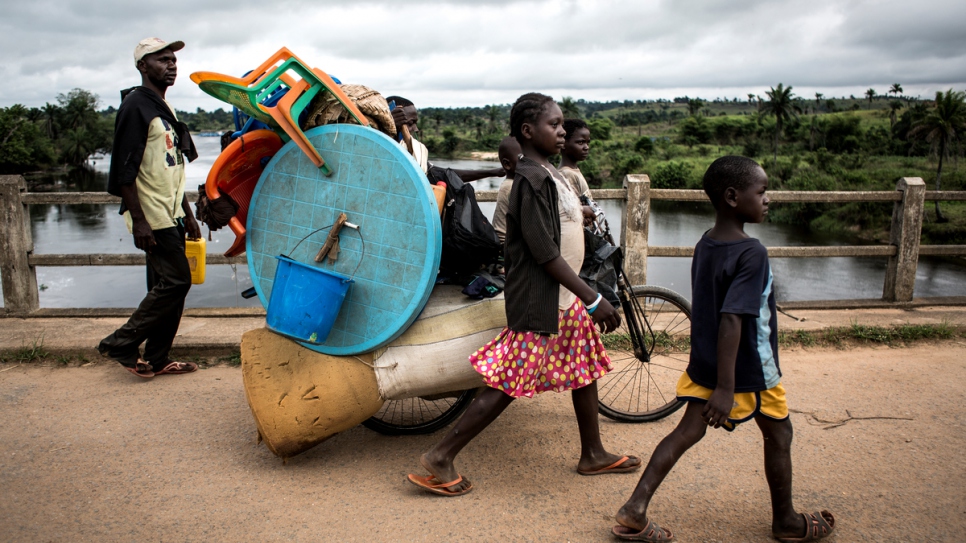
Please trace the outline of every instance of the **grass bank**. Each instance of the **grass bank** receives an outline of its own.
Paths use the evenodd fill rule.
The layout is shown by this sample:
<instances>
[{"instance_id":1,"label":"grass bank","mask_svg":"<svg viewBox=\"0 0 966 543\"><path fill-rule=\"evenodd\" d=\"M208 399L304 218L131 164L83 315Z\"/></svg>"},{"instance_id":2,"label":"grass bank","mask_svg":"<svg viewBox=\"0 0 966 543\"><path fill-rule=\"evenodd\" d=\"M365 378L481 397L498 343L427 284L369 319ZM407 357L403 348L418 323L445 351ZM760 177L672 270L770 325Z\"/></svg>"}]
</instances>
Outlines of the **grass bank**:
<instances>
[{"instance_id":1,"label":"grass bank","mask_svg":"<svg viewBox=\"0 0 966 543\"><path fill-rule=\"evenodd\" d=\"M958 330L947 323L934 324L908 324L889 327L863 325L855 323L849 326L828 328L820 331L779 330L779 343L782 348L799 347L833 347L845 349L854 346L876 344L897 347L907 346L924 341L954 340L966 338L966 331Z\"/></svg>"}]
</instances>

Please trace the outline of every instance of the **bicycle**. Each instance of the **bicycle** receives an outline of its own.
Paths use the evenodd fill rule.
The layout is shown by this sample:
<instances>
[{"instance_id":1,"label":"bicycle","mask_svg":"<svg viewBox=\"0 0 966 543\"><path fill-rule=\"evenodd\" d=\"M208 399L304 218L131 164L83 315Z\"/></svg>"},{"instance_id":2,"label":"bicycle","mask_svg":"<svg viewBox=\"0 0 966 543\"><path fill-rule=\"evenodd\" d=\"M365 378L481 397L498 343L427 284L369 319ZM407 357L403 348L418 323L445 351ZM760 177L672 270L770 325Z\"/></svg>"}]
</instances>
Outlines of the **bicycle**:
<instances>
[{"instance_id":1,"label":"bicycle","mask_svg":"<svg viewBox=\"0 0 966 543\"><path fill-rule=\"evenodd\" d=\"M615 248L616 257L611 260L617 273L616 290L621 316L621 326L616 330L601 337L614 367L610 372L598 379L599 413L618 422L649 422L661 419L680 409L686 403L676 398L676 384L688 363L690 347L691 306L688 300L676 292L657 286L631 286L627 282L621 249L614 241L603 210L592 200L582 197L582 202L594 209L595 217L589 228L591 234Z\"/></svg>"},{"instance_id":2,"label":"bicycle","mask_svg":"<svg viewBox=\"0 0 966 543\"><path fill-rule=\"evenodd\" d=\"M477 389L471 389L430 397L418 397L387 401L377 413L362 423L366 427L379 433L392 436L429 434L446 426L457 419L466 409L475 396Z\"/></svg>"}]
</instances>

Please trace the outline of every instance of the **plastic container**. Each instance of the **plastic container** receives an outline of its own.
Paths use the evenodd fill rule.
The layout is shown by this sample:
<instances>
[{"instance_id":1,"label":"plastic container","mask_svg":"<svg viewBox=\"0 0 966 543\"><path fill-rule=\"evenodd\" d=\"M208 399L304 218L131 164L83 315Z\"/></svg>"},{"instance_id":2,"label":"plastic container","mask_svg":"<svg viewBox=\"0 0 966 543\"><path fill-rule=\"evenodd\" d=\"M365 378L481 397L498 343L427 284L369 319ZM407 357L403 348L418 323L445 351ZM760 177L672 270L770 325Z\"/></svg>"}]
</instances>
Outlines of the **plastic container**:
<instances>
[{"instance_id":1,"label":"plastic container","mask_svg":"<svg viewBox=\"0 0 966 543\"><path fill-rule=\"evenodd\" d=\"M298 262L284 255L276 256L278 261L275 277L266 317L266 325L273 331L291 338L313 344L321 344L326 341L341 308L349 287L354 280L349 277Z\"/></svg>"},{"instance_id":2,"label":"plastic container","mask_svg":"<svg viewBox=\"0 0 966 543\"><path fill-rule=\"evenodd\" d=\"M185 244L185 252L191 272L191 284L203 284L205 280L206 258L206 241L203 237L198 239L186 239Z\"/></svg>"},{"instance_id":3,"label":"plastic container","mask_svg":"<svg viewBox=\"0 0 966 543\"><path fill-rule=\"evenodd\" d=\"M445 202L446 192L446 182L441 181L432 186L433 191L438 207L439 213L442 214Z\"/></svg>"}]
</instances>

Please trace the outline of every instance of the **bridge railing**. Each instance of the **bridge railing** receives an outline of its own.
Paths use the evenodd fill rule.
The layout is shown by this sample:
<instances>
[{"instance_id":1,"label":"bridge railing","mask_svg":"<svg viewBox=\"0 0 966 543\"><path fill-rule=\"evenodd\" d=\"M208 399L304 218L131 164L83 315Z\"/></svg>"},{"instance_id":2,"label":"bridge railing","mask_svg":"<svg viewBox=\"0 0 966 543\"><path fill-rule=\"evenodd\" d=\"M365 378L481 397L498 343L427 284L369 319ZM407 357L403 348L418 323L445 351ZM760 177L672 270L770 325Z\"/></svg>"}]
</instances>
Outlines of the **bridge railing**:
<instances>
[{"instance_id":1,"label":"bridge railing","mask_svg":"<svg viewBox=\"0 0 966 543\"><path fill-rule=\"evenodd\" d=\"M895 202L888 245L768 247L770 257L841 257L868 256L888 258L882 300L888 302L910 302L913 297L917 262L920 255L966 256L966 245L920 245L924 201L940 201L966 200L966 191L927 191L921 178L901 178L895 191L841 191L833 192L771 191L769 196L773 202ZM34 315L40 307L36 271L37 266L123 266L144 265L144 254L35 254L32 240L27 206L35 204L120 204L120 199L102 192L28 193L22 176L0 176L0 278L2 282L5 313L9 315ZM690 201L707 201L704 191L652 189L648 175L627 175L622 189L592 190L595 200L623 200L620 241L625 253L625 269L631 284L646 284L648 257L690 257L694 252L692 246L654 246L648 244L648 227L651 200ZM244 255L230 259L218 254L207 254L207 263L211 265L248 262ZM478 191L478 201L496 201L496 191ZM197 194L189 192L187 196L190 201L197 199Z\"/></svg>"}]
</instances>

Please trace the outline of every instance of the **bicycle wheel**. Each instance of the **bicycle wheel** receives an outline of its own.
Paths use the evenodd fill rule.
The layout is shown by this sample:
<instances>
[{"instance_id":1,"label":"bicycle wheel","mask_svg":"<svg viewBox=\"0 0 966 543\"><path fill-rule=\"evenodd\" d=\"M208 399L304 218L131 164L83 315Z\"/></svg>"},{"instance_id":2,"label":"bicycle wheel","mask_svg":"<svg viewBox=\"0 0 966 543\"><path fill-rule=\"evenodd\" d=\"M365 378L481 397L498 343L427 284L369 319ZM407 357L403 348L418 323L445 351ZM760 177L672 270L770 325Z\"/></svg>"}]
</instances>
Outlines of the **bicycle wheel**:
<instances>
[{"instance_id":1,"label":"bicycle wheel","mask_svg":"<svg viewBox=\"0 0 966 543\"><path fill-rule=\"evenodd\" d=\"M691 305L684 297L668 289L655 286L637 286L625 291L626 302L622 301L622 322L620 328L602 337L614 367L612 371L598 380L600 413L612 419L623 422L650 422L666 417L684 405L676 396L676 384L689 361L691 324ZM632 334L643 339L644 351L635 352ZM633 315L626 314L629 307Z\"/></svg>"},{"instance_id":2,"label":"bicycle wheel","mask_svg":"<svg viewBox=\"0 0 966 543\"><path fill-rule=\"evenodd\" d=\"M419 397L387 401L377 413L362 423L368 428L385 435L415 435L431 433L450 424L468 407L477 392L475 388L440 397L426 398Z\"/></svg>"}]
</instances>

